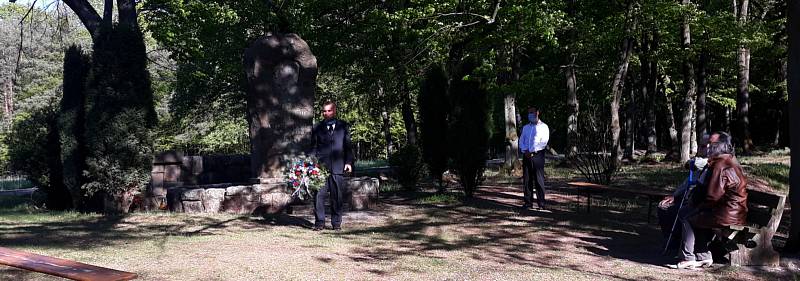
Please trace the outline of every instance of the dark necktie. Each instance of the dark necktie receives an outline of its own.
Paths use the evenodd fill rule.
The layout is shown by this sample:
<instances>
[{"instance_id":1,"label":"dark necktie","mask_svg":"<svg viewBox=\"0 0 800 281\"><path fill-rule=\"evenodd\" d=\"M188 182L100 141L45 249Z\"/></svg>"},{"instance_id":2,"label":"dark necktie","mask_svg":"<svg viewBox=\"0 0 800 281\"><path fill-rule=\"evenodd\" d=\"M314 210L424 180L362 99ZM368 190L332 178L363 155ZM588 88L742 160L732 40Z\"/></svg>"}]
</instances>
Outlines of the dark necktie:
<instances>
[{"instance_id":1,"label":"dark necktie","mask_svg":"<svg viewBox=\"0 0 800 281\"><path fill-rule=\"evenodd\" d=\"M332 135L334 130L334 126L333 125L329 125L327 126L329 135Z\"/></svg>"}]
</instances>

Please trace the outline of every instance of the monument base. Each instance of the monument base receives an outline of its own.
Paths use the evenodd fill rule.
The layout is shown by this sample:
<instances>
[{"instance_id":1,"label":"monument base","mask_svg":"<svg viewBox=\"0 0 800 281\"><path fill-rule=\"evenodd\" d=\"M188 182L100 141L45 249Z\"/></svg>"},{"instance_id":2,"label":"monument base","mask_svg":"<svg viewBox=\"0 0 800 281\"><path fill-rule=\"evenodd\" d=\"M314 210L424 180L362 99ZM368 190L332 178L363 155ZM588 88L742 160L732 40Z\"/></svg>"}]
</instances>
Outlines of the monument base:
<instances>
[{"instance_id":1,"label":"monument base","mask_svg":"<svg viewBox=\"0 0 800 281\"><path fill-rule=\"evenodd\" d=\"M175 187L167 189L166 195L156 195L151 193L141 200L142 204L136 207L137 210L149 211L168 210L174 212L197 213L208 213L261 214L274 214L284 212L294 200L291 195L291 191L283 179L268 178L270 179L259 179L259 183L242 185L224 184L217 184ZM346 189L343 195L346 210L362 210L374 208L378 200L379 179L360 176L359 178L345 178Z\"/></svg>"}]
</instances>

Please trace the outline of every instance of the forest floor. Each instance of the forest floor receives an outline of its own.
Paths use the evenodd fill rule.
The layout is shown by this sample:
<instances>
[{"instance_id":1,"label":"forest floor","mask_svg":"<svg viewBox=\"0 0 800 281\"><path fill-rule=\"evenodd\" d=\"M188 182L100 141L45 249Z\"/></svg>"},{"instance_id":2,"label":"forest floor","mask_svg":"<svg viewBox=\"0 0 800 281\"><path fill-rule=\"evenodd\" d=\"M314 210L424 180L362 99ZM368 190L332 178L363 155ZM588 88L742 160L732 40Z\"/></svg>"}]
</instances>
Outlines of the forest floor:
<instances>
[{"instance_id":1,"label":"forest floor","mask_svg":"<svg viewBox=\"0 0 800 281\"><path fill-rule=\"evenodd\" d=\"M564 192L567 181L580 179L571 171L551 165L547 170L552 191L547 195L551 203L548 211L518 209L523 199L517 178L490 177L471 199L464 199L455 187L445 194L437 194L430 188L415 192L393 191L382 192L380 205L372 211L346 212L343 231L310 231L313 217L307 208L276 216L196 215L161 213L137 213L115 217L71 212L47 212L34 209L22 198L0 198L0 246L138 273L141 280L415 280L789 280L798 278L797 271L787 268L731 267L716 263L712 269L694 270L673 270L664 266L675 261L671 256L661 256L662 239L655 219L648 224L645 199L601 198L592 202L592 212L587 214L582 197ZM620 176L620 185L649 180L651 188L668 189L684 177L679 166L659 164L628 166ZM48 280L56 278L0 265L0 280Z\"/></svg>"}]
</instances>

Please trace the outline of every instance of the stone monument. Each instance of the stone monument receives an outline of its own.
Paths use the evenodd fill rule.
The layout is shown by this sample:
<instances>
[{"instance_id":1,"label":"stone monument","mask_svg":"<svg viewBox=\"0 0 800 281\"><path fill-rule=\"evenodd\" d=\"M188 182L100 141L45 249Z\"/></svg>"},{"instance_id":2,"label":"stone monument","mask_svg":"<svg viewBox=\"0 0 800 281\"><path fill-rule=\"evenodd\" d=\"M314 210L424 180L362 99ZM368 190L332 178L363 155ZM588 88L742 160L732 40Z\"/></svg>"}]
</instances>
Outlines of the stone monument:
<instances>
[{"instance_id":1,"label":"stone monument","mask_svg":"<svg viewBox=\"0 0 800 281\"><path fill-rule=\"evenodd\" d=\"M314 107L314 96L316 88L317 66L316 60L306 42L295 34L284 34L270 33L256 41L244 52L244 65L248 81L247 105L250 137L251 141L251 167L253 177L263 184L285 183L284 177L285 157L309 152L311 129L313 125Z\"/></svg>"}]
</instances>

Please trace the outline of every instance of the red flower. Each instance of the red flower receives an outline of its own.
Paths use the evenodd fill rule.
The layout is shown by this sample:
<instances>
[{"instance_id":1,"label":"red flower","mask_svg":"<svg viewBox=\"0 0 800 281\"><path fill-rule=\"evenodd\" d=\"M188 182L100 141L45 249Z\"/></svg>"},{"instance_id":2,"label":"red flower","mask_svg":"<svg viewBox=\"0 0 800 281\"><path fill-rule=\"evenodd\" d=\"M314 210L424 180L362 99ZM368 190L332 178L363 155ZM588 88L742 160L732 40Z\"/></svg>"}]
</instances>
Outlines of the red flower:
<instances>
[{"instance_id":1,"label":"red flower","mask_svg":"<svg viewBox=\"0 0 800 281\"><path fill-rule=\"evenodd\" d=\"M294 183L293 181L293 186L299 186L299 182L295 181Z\"/></svg>"},{"instance_id":2,"label":"red flower","mask_svg":"<svg viewBox=\"0 0 800 281\"><path fill-rule=\"evenodd\" d=\"M298 171L295 172L295 175L299 175L298 176L302 174L302 172L298 170Z\"/></svg>"},{"instance_id":3,"label":"red flower","mask_svg":"<svg viewBox=\"0 0 800 281\"><path fill-rule=\"evenodd\" d=\"M318 175L318 172L316 170L312 170L311 174L314 175Z\"/></svg>"}]
</instances>

